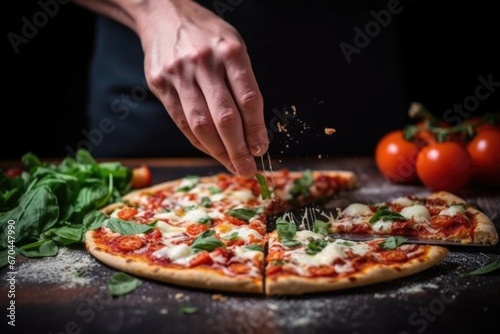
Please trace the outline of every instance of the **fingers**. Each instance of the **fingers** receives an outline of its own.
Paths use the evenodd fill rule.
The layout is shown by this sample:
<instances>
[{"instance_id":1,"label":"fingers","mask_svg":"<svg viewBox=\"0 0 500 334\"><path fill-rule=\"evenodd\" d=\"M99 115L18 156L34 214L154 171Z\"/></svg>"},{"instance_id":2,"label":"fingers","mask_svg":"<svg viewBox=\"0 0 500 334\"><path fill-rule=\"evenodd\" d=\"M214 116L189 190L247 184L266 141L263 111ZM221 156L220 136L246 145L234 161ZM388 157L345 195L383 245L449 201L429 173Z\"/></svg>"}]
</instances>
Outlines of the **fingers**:
<instances>
[{"instance_id":1,"label":"fingers","mask_svg":"<svg viewBox=\"0 0 500 334\"><path fill-rule=\"evenodd\" d=\"M263 100L255 77L251 67L250 59L244 47L233 50L224 50L227 54L227 60L225 63L225 69L227 77L232 93L234 99L240 111L243 123L245 138L250 151L254 156L262 156L268 149L268 136L265 124L263 110Z\"/></svg>"},{"instance_id":2,"label":"fingers","mask_svg":"<svg viewBox=\"0 0 500 334\"><path fill-rule=\"evenodd\" d=\"M215 127L223 145L222 147L213 147L212 155L220 161L226 159L227 154L237 174L247 177L256 173L256 167L254 159L249 150L246 140L242 117L230 91L227 86L225 69L223 63L212 61L212 59L206 59L206 61L199 62L199 69L196 73L196 79L202 92Z\"/></svg>"},{"instance_id":3,"label":"fingers","mask_svg":"<svg viewBox=\"0 0 500 334\"><path fill-rule=\"evenodd\" d=\"M226 149L219 135L202 92L197 83L191 83L184 81L180 84L179 96L186 119L189 126L189 132L193 134L196 139L190 142L197 141L207 152L223 164L227 169L233 173L237 173L234 167Z\"/></svg>"}]
</instances>

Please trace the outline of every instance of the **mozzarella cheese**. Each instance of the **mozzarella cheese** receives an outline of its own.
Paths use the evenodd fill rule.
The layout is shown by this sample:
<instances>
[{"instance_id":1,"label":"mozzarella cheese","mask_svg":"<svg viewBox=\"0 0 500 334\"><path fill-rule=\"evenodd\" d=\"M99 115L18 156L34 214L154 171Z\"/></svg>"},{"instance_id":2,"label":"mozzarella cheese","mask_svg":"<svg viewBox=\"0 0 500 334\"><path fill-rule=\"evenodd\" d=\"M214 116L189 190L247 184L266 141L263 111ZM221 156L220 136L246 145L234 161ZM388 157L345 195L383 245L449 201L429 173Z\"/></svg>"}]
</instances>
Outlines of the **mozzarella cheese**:
<instances>
[{"instance_id":1,"label":"mozzarella cheese","mask_svg":"<svg viewBox=\"0 0 500 334\"><path fill-rule=\"evenodd\" d=\"M373 231L380 233L390 233L392 229L392 224L393 222L389 220L387 221L381 220L379 220L371 224Z\"/></svg>"},{"instance_id":2,"label":"mozzarella cheese","mask_svg":"<svg viewBox=\"0 0 500 334\"><path fill-rule=\"evenodd\" d=\"M196 209L194 209L187 211L183 219L189 222L199 222L204 219L208 219L210 218L206 211L202 209L198 208Z\"/></svg>"},{"instance_id":3,"label":"mozzarella cheese","mask_svg":"<svg viewBox=\"0 0 500 334\"><path fill-rule=\"evenodd\" d=\"M174 261L191 256L193 252L189 246L185 244L178 244L180 245L171 246L167 246L162 248L158 250L153 253L153 256L160 258L167 257L172 261Z\"/></svg>"},{"instance_id":4,"label":"mozzarella cheese","mask_svg":"<svg viewBox=\"0 0 500 334\"><path fill-rule=\"evenodd\" d=\"M394 204L396 204L404 206L413 206L415 203L416 202L406 197L399 197L394 199L391 202Z\"/></svg>"},{"instance_id":5,"label":"mozzarella cheese","mask_svg":"<svg viewBox=\"0 0 500 334\"><path fill-rule=\"evenodd\" d=\"M257 256L262 257L263 253L259 251L249 249L243 246L235 248L235 255L237 258L244 259L252 260Z\"/></svg>"},{"instance_id":6,"label":"mozzarella cheese","mask_svg":"<svg viewBox=\"0 0 500 334\"><path fill-rule=\"evenodd\" d=\"M175 233L184 232L186 231L186 228L181 226L174 226L167 223L163 221L158 221L156 224L156 226L163 234L175 232Z\"/></svg>"},{"instance_id":7,"label":"mozzarella cheese","mask_svg":"<svg viewBox=\"0 0 500 334\"><path fill-rule=\"evenodd\" d=\"M324 237L323 235L307 230L296 231L295 239L303 244L307 245L309 242L308 238L317 239L323 239Z\"/></svg>"},{"instance_id":8,"label":"mozzarella cheese","mask_svg":"<svg viewBox=\"0 0 500 334\"><path fill-rule=\"evenodd\" d=\"M430 216L430 212L425 206L418 204L410 206L409 206L402 209L400 213L402 215L406 218L409 219L413 218L415 221L420 223L425 222L429 222L431 217Z\"/></svg>"},{"instance_id":9,"label":"mozzarella cheese","mask_svg":"<svg viewBox=\"0 0 500 334\"><path fill-rule=\"evenodd\" d=\"M465 207L462 205L453 205L449 207L440 211L439 214L440 215L452 216L459 215L465 215L466 211Z\"/></svg>"},{"instance_id":10,"label":"mozzarella cheese","mask_svg":"<svg viewBox=\"0 0 500 334\"><path fill-rule=\"evenodd\" d=\"M366 205L357 203L353 203L348 206L342 211L342 215L347 216L355 217L356 216L364 215L368 215L373 213L370 208Z\"/></svg>"},{"instance_id":11,"label":"mozzarella cheese","mask_svg":"<svg viewBox=\"0 0 500 334\"><path fill-rule=\"evenodd\" d=\"M243 226L237 229L233 229L230 231L226 233L220 234L221 238L225 238L229 237L232 233L237 232L238 232L238 237L244 240L248 240L250 235L253 235L256 239L260 240L264 237L263 236L257 232L257 231L246 226Z\"/></svg>"}]
</instances>

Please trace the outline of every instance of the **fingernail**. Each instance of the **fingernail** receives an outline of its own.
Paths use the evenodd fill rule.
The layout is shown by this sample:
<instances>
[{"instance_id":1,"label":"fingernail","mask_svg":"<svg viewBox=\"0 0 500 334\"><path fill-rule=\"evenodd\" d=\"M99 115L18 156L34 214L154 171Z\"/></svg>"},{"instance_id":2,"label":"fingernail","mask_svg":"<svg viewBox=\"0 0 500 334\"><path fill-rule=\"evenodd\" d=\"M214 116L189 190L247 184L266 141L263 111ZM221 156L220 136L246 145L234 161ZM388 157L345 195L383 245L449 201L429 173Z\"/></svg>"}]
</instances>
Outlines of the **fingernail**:
<instances>
[{"instance_id":1,"label":"fingernail","mask_svg":"<svg viewBox=\"0 0 500 334\"><path fill-rule=\"evenodd\" d=\"M227 168L231 173L236 174L237 174L236 171L235 167L231 164L232 165L227 166Z\"/></svg>"},{"instance_id":2,"label":"fingernail","mask_svg":"<svg viewBox=\"0 0 500 334\"><path fill-rule=\"evenodd\" d=\"M266 147L266 145L260 144L261 145L256 145L252 146L250 150L253 156L257 156L258 157L264 154L265 152L264 147Z\"/></svg>"}]
</instances>

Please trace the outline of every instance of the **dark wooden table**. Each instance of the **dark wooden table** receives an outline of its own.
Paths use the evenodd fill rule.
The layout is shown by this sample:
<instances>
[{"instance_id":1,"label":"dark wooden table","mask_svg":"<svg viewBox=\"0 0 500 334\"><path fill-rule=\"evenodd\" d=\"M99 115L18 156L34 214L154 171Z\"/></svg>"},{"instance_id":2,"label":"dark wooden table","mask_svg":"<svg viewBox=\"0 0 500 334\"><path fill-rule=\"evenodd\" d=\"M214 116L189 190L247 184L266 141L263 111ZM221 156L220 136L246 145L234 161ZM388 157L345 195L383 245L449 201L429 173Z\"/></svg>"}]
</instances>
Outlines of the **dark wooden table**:
<instances>
[{"instance_id":1,"label":"dark wooden table","mask_svg":"<svg viewBox=\"0 0 500 334\"><path fill-rule=\"evenodd\" d=\"M209 291L190 289L143 279L140 287L130 294L117 298L108 297L106 279L115 271L95 260L82 248L64 249L56 258L29 260L19 256L16 263L15 298L8 297L10 285L8 281L9 275L5 267L0 272L1 333L251 333L453 333L495 333L500 327L500 276L498 271L486 275L463 278L458 275L458 271L475 268L500 258L500 250L498 246L486 248L462 247L450 248L450 253L443 262L421 273L389 282L343 291L291 297L271 297L223 293L222 300ZM429 192L420 185L397 185L386 182L380 175L371 159L354 157L329 160L309 160L275 163L274 168L285 167L292 169L314 168L354 170L360 181L360 188L339 195L328 206L344 206L350 201L365 201L384 200L409 193L424 194ZM159 160L143 161L151 166L155 183L190 174L212 174L223 170L217 163L205 160ZM492 188L469 188L457 194L485 211L500 231L500 190ZM15 300L15 328L8 325L8 302ZM180 312L182 306L195 306L198 312L188 315ZM142 160L122 160L127 165L138 165Z\"/></svg>"}]
</instances>

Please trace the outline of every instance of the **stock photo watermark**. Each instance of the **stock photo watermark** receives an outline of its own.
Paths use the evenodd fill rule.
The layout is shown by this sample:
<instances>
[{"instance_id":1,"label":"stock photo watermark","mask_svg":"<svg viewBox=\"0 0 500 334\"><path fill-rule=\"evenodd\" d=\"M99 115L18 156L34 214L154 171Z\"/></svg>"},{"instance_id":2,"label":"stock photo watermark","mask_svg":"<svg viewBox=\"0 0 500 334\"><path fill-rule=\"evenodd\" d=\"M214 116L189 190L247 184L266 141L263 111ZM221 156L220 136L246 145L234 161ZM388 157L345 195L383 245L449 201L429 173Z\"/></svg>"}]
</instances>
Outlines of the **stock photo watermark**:
<instances>
[{"instance_id":1,"label":"stock photo watermark","mask_svg":"<svg viewBox=\"0 0 500 334\"><path fill-rule=\"evenodd\" d=\"M21 24L20 31L16 32L10 31L7 36L11 46L16 54L20 51L20 46L28 44L32 39L36 37L40 30L48 24L50 20L58 14L60 10L60 5L68 4L71 0L40 0L37 2L39 9L30 16L24 16L20 18Z\"/></svg>"},{"instance_id":2,"label":"stock photo watermark","mask_svg":"<svg viewBox=\"0 0 500 334\"><path fill-rule=\"evenodd\" d=\"M485 77L481 75L477 77L479 82L474 90L474 94L469 95L460 103L454 103L452 107L446 110L443 115L443 120L448 123L454 126L459 124L470 117L479 107L481 101L485 101L487 99L495 92L497 87L500 87L500 81L494 81L492 72Z\"/></svg>"},{"instance_id":3,"label":"stock photo watermark","mask_svg":"<svg viewBox=\"0 0 500 334\"><path fill-rule=\"evenodd\" d=\"M444 313L446 309L446 306L454 302L461 292L460 291L467 288L464 286L454 286L447 290L441 292L439 297L434 299L430 301L427 305L419 307L419 309L409 315L408 320L408 324L413 327L414 331L400 331L399 334L423 333L428 327L430 323L434 322L438 317L440 315Z\"/></svg>"},{"instance_id":4,"label":"stock photo watermark","mask_svg":"<svg viewBox=\"0 0 500 334\"><path fill-rule=\"evenodd\" d=\"M15 327L16 315L16 279L17 275L16 266L16 256L15 233L16 235L15 226L16 222L13 220L9 220L7 223L7 229L6 234L7 242L7 252L6 252L8 268L7 277L6 279L8 288L7 293L8 301L7 311L8 325Z\"/></svg>"},{"instance_id":5,"label":"stock photo watermark","mask_svg":"<svg viewBox=\"0 0 500 334\"><path fill-rule=\"evenodd\" d=\"M231 12L244 1L242 0L215 0L211 3L217 15L223 18L224 17L224 13L229 12Z\"/></svg>"},{"instance_id":6,"label":"stock photo watermark","mask_svg":"<svg viewBox=\"0 0 500 334\"><path fill-rule=\"evenodd\" d=\"M85 129L81 131L82 135L87 139L78 142L75 149L68 145L65 148L68 154L75 155L77 150L83 148L87 149L90 153L94 149L92 148L101 145L106 134L112 133L117 128L112 119L105 117L100 120L97 128L93 128L89 130ZM131 109L134 109L138 107L140 102L144 101L148 95L148 91L145 82L141 85L134 86L131 90L129 94L122 94L111 103L110 108L111 112L117 115L119 120L123 121L129 116Z\"/></svg>"},{"instance_id":7,"label":"stock photo watermark","mask_svg":"<svg viewBox=\"0 0 500 334\"><path fill-rule=\"evenodd\" d=\"M399 0L389 0L387 4L386 9L382 9L378 11L372 10L369 12L372 19L365 24L363 29L358 26L353 27L355 34L353 38L352 44L342 41L339 46L348 64L352 63L352 56L355 54L360 54L363 49L369 46L373 38L376 38L382 31L385 28L392 22L394 16L401 13L404 8Z\"/></svg>"}]
</instances>

